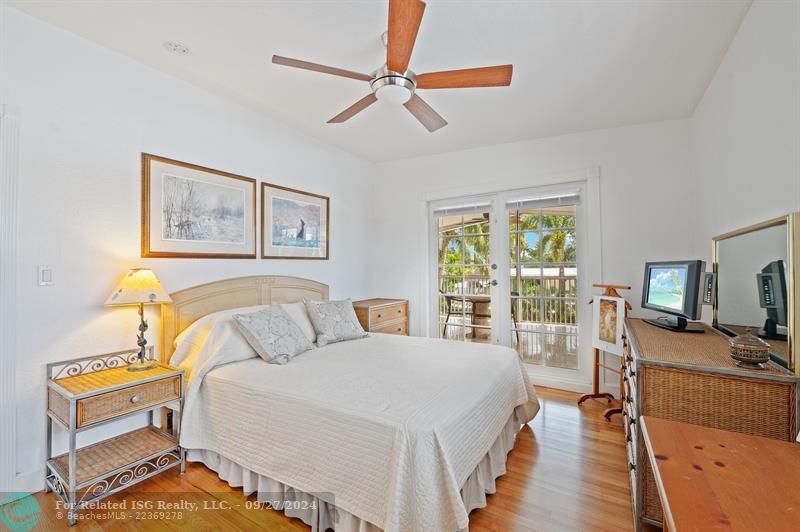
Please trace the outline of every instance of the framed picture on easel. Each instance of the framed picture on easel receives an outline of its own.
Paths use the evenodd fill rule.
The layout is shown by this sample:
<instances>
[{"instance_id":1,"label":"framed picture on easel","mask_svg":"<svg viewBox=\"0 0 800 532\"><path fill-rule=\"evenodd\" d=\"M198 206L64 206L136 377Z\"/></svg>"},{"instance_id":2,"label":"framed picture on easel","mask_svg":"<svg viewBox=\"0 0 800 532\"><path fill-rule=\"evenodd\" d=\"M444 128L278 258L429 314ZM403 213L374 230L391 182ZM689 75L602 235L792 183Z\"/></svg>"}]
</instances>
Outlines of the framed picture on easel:
<instances>
[{"instance_id":1,"label":"framed picture on easel","mask_svg":"<svg viewBox=\"0 0 800 532\"><path fill-rule=\"evenodd\" d=\"M593 307L592 346L606 352L621 356L623 351L623 327L625 316L625 299L620 297L611 297L603 295L596 298Z\"/></svg>"}]
</instances>

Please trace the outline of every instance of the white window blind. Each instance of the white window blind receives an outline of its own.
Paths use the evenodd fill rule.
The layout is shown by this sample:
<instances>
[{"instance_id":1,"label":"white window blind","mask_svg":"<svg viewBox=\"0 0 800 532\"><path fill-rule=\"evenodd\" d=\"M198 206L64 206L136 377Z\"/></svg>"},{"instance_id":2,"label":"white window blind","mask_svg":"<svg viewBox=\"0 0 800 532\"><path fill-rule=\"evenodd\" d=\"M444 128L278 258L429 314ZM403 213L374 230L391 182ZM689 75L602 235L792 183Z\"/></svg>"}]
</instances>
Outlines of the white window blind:
<instances>
[{"instance_id":1,"label":"white window blind","mask_svg":"<svg viewBox=\"0 0 800 532\"><path fill-rule=\"evenodd\" d=\"M457 205L445 207L437 208L434 211L434 216L438 218L449 216L459 216L484 213L489 212L490 207L490 203L486 202L484 203L480 203Z\"/></svg>"},{"instance_id":2,"label":"white window blind","mask_svg":"<svg viewBox=\"0 0 800 532\"><path fill-rule=\"evenodd\" d=\"M537 197L529 197L511 201L506 204L508 208L517 210L552 207L571 205L578 205L580 202L580 195L578 190L554 194Z\"/></svg>"}]
</instances>

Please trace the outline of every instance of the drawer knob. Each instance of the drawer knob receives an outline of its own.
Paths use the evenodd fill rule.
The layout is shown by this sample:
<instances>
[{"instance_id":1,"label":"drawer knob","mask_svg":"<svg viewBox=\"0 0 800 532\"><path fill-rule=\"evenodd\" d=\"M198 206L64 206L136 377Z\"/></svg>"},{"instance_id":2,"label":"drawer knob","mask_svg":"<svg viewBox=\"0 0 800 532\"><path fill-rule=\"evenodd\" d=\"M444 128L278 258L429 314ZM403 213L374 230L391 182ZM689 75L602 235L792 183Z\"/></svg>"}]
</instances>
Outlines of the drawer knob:
<instances>
[{"instance_id":1,"label":"drawer knob","mask_svg":"<svg viewBox=\"0 0 800 532\"><path fill-rule=\"evenodd\" d=\"M383 317L382 316L382 314L378 313L377 316L379 318Z\"/></svg>"},{"instance_id":2,"label":"drawer knob","mask_svg":"<svg viewBox=\"0 0 800 532\"><path fill-rule=\"evenodd\" d=\"M400 314L402 313L402 309L399 309L398 308L397 313Z\"/></svg>"},{"instance_id":3,"label":"drawer knob","mask_svg":"<svg viewBox=\"0 0 800 532\"><path fill-rule=\"evenodd\" d=\"M137 393L136 395L134 395L130 398L130 402L134 404L138 403L140 401L140 397Z\"/></svg>"},{"instance_id":4,"label":"drawer knob","mask_svg":"<svg viewBox=\"0 0 800 532\"><path fill-rule=\"evenodd\" d=\"M400 332L402 331L402 327L399 327L398 326L397 331Z\"/></svg>"}]
</instances>

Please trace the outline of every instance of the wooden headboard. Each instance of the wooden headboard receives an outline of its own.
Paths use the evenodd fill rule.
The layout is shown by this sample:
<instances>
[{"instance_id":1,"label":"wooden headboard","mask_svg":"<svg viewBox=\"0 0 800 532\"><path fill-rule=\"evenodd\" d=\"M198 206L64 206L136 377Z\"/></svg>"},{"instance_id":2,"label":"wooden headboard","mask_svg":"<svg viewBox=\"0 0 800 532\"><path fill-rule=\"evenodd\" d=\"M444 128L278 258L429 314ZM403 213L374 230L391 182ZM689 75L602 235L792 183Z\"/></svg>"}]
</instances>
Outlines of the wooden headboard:
<instances>
[{"instance_id":1,"label":"wooden headboard","mask_svg":"<svg viewBox=\"0 0 800 532\"><path fill-rule=\"evenodd\" d=\"M218 281L189 288L170 294L173 303L162 306L162 340L160 352L160 360L167 363L174 350L174 341L177 335L198 319L211 313L228 309L251 306L298 302L304 299L325 300L329 298L329 285L306 279L286 276L251 276Z\"/></svg>"}]
</instances>

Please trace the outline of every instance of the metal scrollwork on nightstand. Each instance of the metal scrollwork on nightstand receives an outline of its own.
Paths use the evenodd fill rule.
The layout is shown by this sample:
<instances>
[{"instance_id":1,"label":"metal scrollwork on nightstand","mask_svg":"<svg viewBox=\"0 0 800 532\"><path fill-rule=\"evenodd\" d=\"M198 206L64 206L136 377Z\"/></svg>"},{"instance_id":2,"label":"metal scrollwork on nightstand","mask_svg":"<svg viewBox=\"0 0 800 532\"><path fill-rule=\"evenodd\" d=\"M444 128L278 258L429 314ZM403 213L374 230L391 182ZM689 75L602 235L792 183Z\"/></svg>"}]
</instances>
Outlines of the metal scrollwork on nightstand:
<instances>
[{"instance_id":1,"label":"metal scrollwork on nightstand","mask_svg":"<svg viewBox=\"0 0 800 532\"><path fill-rule=\"evenodd\" d=\"M136 361L138 354L138 350L130 350L76 359L60 363L51 364L54 368L60 366L60 368L49 378L56 379L80 375L90 372L101 371L105 369L110 369L127 365ZM148 347L148 358L153 359L153 347Z\"/></svg>"}]
</instances>

